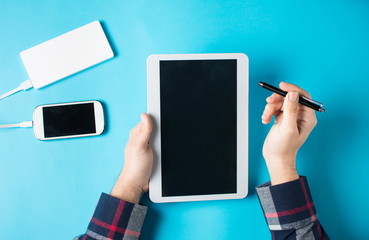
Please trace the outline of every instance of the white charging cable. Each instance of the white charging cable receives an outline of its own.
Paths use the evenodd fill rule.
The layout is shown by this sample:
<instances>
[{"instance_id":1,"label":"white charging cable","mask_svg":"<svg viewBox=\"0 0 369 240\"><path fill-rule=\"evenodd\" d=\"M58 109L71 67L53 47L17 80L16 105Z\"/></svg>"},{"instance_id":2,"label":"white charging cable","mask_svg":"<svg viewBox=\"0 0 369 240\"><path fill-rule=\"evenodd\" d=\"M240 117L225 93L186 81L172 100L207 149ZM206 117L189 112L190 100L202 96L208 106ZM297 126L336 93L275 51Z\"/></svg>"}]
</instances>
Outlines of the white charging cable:
<instances>
[{"instance_id":1,"label":"white charging cable","mask_svg":"<svg viewBox=\"0 0 369 240\"><path fill-rule=\"evenodd\" d=\"M33 87L33 85L31 81L29 80L22 82L17 88L10 91L0 96L0 100L5 98L20 91L25 91Z\"/></svg>"},{"instance_id":2,"label":"white charging cable","mask_svg":"<svg viewBox=\"0 0 369 240\"><path fill-rule=\"evenodd\" d=\"M18 128L16 127L26 128L33 127L33 122L31 121L24 121L26 122L22 122L14 124L0 124L0 128Z\"/></svg>"}]
</instances>

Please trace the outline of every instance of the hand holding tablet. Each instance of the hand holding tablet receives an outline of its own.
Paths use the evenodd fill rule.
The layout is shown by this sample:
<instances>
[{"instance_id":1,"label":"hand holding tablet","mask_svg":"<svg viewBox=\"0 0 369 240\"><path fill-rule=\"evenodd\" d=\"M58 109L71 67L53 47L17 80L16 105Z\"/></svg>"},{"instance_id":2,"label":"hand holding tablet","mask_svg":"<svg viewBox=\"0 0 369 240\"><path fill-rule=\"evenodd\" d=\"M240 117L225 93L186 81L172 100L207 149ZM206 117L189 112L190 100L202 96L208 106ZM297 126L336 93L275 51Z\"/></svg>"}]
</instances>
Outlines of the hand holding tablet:
<instances>
[{"instance_id":1,"label":"hand holding tablet","mask_svg":"<svg viewBox=\"0 0 369 240\"><path fill-rule=\"evenodd\" d=\"M176 54L174 55L153 55L149 57L147 62L148 74L148 110L154 121L154 131L151 140L151 144L156 154L153 173L150 182L150 199L155 202L168 202L244 198L247 194L248 174L248 57L243 54Z\"/></svg>"}]
</instances>

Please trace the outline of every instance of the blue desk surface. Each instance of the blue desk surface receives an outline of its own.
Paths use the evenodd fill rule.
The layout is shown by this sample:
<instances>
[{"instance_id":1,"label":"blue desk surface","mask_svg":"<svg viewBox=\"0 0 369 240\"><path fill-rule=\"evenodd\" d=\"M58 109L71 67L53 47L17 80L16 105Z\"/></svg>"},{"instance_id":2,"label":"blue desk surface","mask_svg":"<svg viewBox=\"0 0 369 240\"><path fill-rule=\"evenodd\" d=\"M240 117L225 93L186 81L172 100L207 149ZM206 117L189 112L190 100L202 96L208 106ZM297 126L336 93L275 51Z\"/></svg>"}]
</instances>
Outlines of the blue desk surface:
<instances>
[{"instance_id":1,"label":"blue desk surface","mask_svg":"<svg viewBox=\"0 0 369 240\"><path fill-rule=\"evenodd\" d=\"M174 240L243 239L270 239L254 187L269 179L261 152L263 141L269 127L261 124L260 117L268 93L256 85L261 80L277 85L281 81L291 82L299 85L311 92L314 98L326 104L327 112L318 114L319 123L298 155L298 166L301 174L307 175L320 219L332 239L367 239L369 232L367 225L369 190L368 186L369 154L368 140L369 34L369 2L364 0L262 1L171 0L159 1L140 0L84 1L39 0L21 1L2 0L0 6L0 93L10 90L28 78L18 53L23 50L95 20L101 20L116 54L116 58L41 90L31 90L0 101L0 124L31 120L34 107L41 104L98 99L106 104L108 130L100 137L43 142L35 139L32 129L0 130L1 155L0 160L0 239L69 239L85 231L101 191L109 192L123 164L123 150L130 130L139 120L139 114L146 111L146 59L150 54L167 53L195 53L244 52L250 57L250 111L249 196L242 200L213 201L184 203L154 204L144 197L143 202L150 208L142 233L142 239Z\"/></svg>"}]
</instances>

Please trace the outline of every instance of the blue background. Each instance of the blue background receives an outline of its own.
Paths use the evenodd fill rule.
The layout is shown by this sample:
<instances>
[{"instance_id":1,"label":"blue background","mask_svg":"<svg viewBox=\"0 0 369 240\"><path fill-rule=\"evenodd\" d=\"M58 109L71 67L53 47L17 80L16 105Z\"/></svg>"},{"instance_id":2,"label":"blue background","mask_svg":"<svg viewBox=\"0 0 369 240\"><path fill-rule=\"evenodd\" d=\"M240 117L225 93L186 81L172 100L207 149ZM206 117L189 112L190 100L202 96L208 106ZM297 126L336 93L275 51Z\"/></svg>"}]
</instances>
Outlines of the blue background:
<instances>
[{"instance_id":1,"label":"blue background","mask_svg":"<svg viewBox=\"0 0 369 240\"><path fill-rule=\"evenodd\" d=\"M248 54L250 61L250 113L249 194L244 200L232 200L182 203L152 204L145 195L143 202L150 208L142 233L142 239L177 240L200 239L269 239L270 235L253 188L269 179L261 153L262 145L269 126L262 126L260 118L268 93L256 84L262 80L276 85L281 81L292 82L308 90L314 98L325 103L328 112L317 114L319 123L299 153L298 164L300 174L307 175L321 222L332 239L367 239L369 232L367 225L369 190L368 136L369 38L369 2L365 0L259 1L174 0L151 1L147 0L115 1L34 0L30 1L2 0L0 4L0 93L11 90L28 78L19 56L21 51L95 20L102 22L116 55L114 59L40 90L31 90L0 101L0 124L31 120L34 107L43 104L96 99L104 102L107 114L107 131L102 136L87 138L43 142L36 139L31 129L0 129L0 235L2 239L69 239L85 231L101 192L109 192L123 164L123 150L130 130L139 120L139 114L146 111L146 59L150 54L175 53L223 53L242 52Z\"/></svg>"}]
</instances>

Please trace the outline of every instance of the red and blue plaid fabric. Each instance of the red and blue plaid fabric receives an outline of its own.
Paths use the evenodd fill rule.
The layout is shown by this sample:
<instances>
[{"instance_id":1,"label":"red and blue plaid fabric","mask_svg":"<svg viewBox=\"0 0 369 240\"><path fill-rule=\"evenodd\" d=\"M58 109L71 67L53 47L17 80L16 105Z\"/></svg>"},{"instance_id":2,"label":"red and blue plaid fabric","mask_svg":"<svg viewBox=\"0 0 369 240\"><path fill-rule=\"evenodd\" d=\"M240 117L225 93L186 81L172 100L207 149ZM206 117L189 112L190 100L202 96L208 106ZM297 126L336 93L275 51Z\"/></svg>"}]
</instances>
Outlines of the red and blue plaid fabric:
<instances>
[{"instance_id":1,"label":"red and blue plaid fabric","mask_svg":"<svg viewBox=\"0 0 369 240\"><path fill-rule=\"evenodd\" d=\"M262 206L267 223L272 235L272 240L276 239L300 240L304 239L315 240L328 240L329 238L318 220L314 203L312 199L308 184L306 178L302 176L297 180L277 185L271 186L270 182L264 184L256 188L259 199Z\"/></svg>"},{"instance_id":2,"label":"red and blue plaid fabric","mask_svg":"<svg viewBox=\"0 0 369 240\"><path fill-rule=\"evenodd\" d=\"M147 211L147 207L124 201L104 193L102 194L89 225L86 234L75 238L77 240L116 240L116 239L123 240L139 240L140 233L145 217Z\"/></svg>"},{"instance_id":3,"label":"red and blue plaid fabric","mask_svg":"<svg viewBox=\"0 0 369 240\"><path fill-rule=\"evenodd\" d=\"M272 240L278 240L282 239L289 240L330 240L318 220L314 203L305 177L301 177L297 180L278 185L271 186L270 182L264 184L256 188L258 196L262 206L266 220L272 235ZM75 238L75 240L113 240L117 239L122 240L139 240L140 233L147 211L147 207L135 204L121 200L106 194L102 193L94 214L88 227L86 234Z\"/></svg>"}]
</instances>

